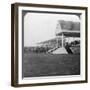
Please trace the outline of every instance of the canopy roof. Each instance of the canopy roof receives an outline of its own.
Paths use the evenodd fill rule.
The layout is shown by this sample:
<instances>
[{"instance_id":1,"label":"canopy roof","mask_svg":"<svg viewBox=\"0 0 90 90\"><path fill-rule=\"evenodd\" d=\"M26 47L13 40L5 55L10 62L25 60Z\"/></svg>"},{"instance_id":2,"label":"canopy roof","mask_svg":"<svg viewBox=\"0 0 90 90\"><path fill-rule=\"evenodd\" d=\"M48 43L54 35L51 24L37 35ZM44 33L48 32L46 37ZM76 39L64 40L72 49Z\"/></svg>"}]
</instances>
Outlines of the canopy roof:
<instances>
[{"instance_id":1,"label":"canopy roof","mask_svg":"<svg viewBox=\"0 0 90 90\"><path fill-rule=\"evenodd\" d=\"M74 31L75 30L80 31L80 22L76 22L70 21L59 20L59 24L60 24L62 30L69 30Z\"/></svg>"},{"instance_id":2,"label":"canopy roof","mask_svg":"<svg viewBox=\"0 0 90 90\"><path fill-rule=\"evenodd\" d=\"M57 25L56 32L56 36L63 34L62 33L66 36L71 37L80 37L80 22L76 22L70 21L59 20Z\"/></svg>"}]
</instances>

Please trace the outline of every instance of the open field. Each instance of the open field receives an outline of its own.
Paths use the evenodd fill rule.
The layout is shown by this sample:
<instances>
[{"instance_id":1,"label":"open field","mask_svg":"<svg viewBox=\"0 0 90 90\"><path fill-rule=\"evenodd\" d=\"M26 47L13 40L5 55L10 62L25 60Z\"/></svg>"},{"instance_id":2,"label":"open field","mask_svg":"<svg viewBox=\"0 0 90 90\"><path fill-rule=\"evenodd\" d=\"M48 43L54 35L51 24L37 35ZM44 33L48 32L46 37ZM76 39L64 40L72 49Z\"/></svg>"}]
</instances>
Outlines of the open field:
<instances>
[{"instance_id":1,"label":"open field","mask_svg":"<svg viewBox=\"0 0 90 90\"><path fill-rule=\"evenodd\" d=\"M28 53L24 53L23 68L23 76L26 77L32 77L47 76L51 76L66 75L79 75L80 73L80 55L76 54L77 55L73 54L53 54L55 55L51 54L41 54L43 53L38 54Z\"/></svg>"}]
</instances>

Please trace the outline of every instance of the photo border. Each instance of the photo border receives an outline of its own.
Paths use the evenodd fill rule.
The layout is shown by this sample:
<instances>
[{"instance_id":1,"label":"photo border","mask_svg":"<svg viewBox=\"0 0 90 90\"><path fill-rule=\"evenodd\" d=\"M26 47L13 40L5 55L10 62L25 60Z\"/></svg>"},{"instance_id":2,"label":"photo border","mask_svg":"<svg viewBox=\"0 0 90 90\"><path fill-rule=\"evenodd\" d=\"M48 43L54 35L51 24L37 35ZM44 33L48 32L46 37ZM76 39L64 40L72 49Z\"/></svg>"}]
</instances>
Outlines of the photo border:
<instances>
[{"instance_id":1,"label":"photo border","mask_svg":"<svg viewBox=\"0 0 90 90\"><path fill-rule=\"evenodd\" d=\"M88 52L87 54L88 44L88 40L87 36L88 38L87 34L88 35L87 29L88 25L87 27L88 23L87 21L88 19L88 9L87 7L73 6L69 6L53 5L38 4L26 3L14 3L16 4L12 4L11 7L11 85L15 87L28 86L34 86L49 85L53 85L62 84L66 84L81 83L87 83L88 81L88 73L87 69L88 65L87 66L88 62L87 60L87 56ZM28 84L30 83L26 84L19 84L18 81L19 80L18 73L18 66L19 68L18 63L18 56L19 58L18 53L18 37L19 39L18 34L19 36L18 31L18 8L19 6L28 7L35 7L50 8L54 8L59 9L57 8L61 9L59 8L64 9L68 9L81 10L85 10L85 17L86 15L85 20L85 31L86 29L85 36L85 44L86 42L85 49L85 80L73 81L53 82L44 83L40 83Z\"/></svg>"}]
</instances>

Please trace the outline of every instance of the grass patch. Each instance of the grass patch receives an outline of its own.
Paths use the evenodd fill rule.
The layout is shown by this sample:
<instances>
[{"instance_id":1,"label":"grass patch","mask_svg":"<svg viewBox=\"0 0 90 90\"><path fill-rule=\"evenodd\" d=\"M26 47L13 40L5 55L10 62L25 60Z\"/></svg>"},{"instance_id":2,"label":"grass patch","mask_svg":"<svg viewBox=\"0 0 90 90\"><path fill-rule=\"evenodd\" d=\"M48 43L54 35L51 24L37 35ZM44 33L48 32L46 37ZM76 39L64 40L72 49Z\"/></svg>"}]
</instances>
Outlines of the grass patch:
<instances>
[{"instance_id":1,"label":"grass patch","mask_svg":"<svg viewBox=\"0 0 90 90\"><path fill-rule=\"evenodd\" d=\"M55 55L51 54L40 54L28 53L24 53L23 68L23 76L26 77L32 77L47 76L58 76L62 75L60 76L69 75L79 75L80 73L80 55L76 54L77 55L73 54L64 54L66 55L62 54L53 54Z\"/></svg>"}]
</instances>

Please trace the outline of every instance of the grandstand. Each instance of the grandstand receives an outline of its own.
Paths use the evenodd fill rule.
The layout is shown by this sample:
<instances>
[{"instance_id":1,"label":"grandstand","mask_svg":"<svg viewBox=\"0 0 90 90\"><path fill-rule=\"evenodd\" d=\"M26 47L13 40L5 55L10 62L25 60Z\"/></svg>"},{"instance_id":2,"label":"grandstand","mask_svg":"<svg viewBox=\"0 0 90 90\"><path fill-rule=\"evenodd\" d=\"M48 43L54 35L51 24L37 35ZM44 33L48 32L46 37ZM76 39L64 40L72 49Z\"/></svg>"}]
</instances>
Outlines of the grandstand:
<instances>
[{"instance_id":1,"label":"grandstand","mask_svg":"<svg viewBox=\"0 0 90 90\"><path fill-rule=\"evenodd\" d=\"M56 38L51 39L46 41L40 42L39 41L38 46L43 47L48 47L49 49L48 48L47 53L58 54L79 54L80 52L80 22L76 22L70 21L59 20L57 26L56 27L56 31L55 32Z\"/></svg>"}]
</instances>

